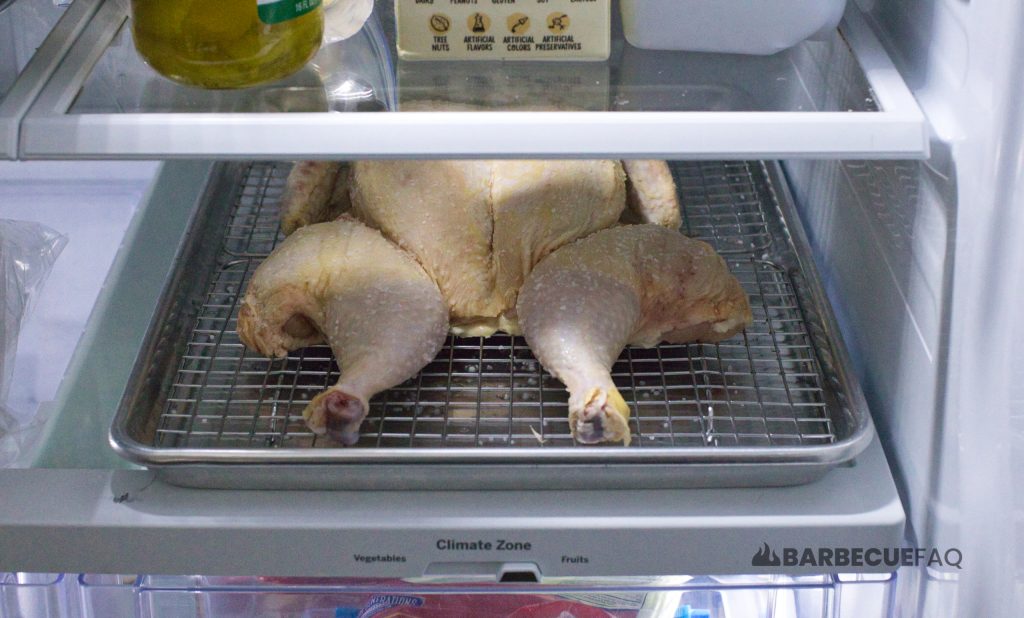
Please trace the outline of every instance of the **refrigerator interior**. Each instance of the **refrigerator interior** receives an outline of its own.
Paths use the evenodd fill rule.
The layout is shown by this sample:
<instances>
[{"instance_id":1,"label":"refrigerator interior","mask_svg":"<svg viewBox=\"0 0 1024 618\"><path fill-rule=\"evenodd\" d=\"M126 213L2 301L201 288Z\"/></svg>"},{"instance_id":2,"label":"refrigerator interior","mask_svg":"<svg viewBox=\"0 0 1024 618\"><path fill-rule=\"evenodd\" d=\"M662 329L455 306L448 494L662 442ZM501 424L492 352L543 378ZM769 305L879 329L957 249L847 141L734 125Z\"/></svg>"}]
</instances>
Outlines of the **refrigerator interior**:
<instances>
[{"instance_id":1,"label":"refrigerator interior","mask_svg":"<svg viewBox=\"0 0 1024 618\"><path fill-rule=\"evenodd\" d=\"M1015 317L1020 273L1023 201L1020 87L1024 9L1012 2L987 3L938 0L932 2L855 0L883 42L929 120L931 154L926 161L788 160L783 165L877 426L908 516L908 536L919 546L962 549L966 559L962 571L901 571L898 591L890 584L891 604L880 615L937 615L953 606L966 615L1009 615L1024 604L1024 497L1020 470L1024 461L1024 406L1020 392L1022 329ZM94 482L106 501L123 495L110 475ZM114 458L100 456L85 465L104 470L122 465ZM99 517L109 526L119 518L106 504ZM184 495L169 490L161 506L169 508ZM117 586L140 587L134 578L112 580ZM144 486L143 477L129 481L128 489ZM82 465L71 458L61 465Z\"/></svg>"},{"instance_id":2,"label":"refrigerator interior","mask_svg":"<svg viewBox=\"0 0 1024 618\"><path fill-rule=\"evenodd\" d=\"M297 492L300 501L279 492L191 491L154 481L153 473L133 469L106 446L111 420L125 391L149 326L161 305L166 283L186 272L178 255L193 219L211 197L218 198L216 164L167 162L133 221L53 408L54 416L35 451L27 453L22 463L31 469L5 477L11 492L30 491L23 504L7 504L5 516L27 523L33 517L31 505L73 487L97 507L87 512L74 502L62 504L47 515L88 528L93 541L119 538L109 526L114 521L157 524L149 541L143 536L119 542L120 557L160 572L173 572L198 559L213 573L235 574L251 547L245 540L253 526L265 530L281 551L244 565L254 574L309 575L345 572L422 576L435 563L478 562L473 553L458 552L448 559L435 545L452 534L502 534L508 524L504 513L515 512L530 550L497 558L499 565L521 554L548 576L575 574L631 575L646 572L676 572L685 563L719 573L750 569L750 556L768 539L781 544L818 539L850 546L889 546L900 542L904 516L876 440L851 464L837 466L817 481L774 490L754 489L759 498L751 504L749 490L728 488L671 492L639 489L608 492L583 487L578 476L568 504L558 491L404 492ZM105 573L117 569L117 556L96 555L72 537L60 546L64 556L27 551L50 532L44 527L15 539L18 554L40 568L66 559ZM363 565L352 555L317 546L298 554L286 548L305 537L310 525L369 556L385 550L406 557L402 563ZM642 525L668 542L640 553L621 555L617 543L630 543ZM257 419L247 412L243 436L253 443L252 423L278 424L277 433L290 426L267 405ZM274 202L260 191L228 184L244 205L261 204L269 210ZM188 543L196 525L225 537L213 547ZM231 511L236 500L246 503L247 528L235 529L233 520L220 515ZM664 390L653 402L655 428L665 421ZM301 431L292 440L311 458L333 454L331 450L304 447ZM253 164L238 166L270 181L272 165ZM201 441L207 414L192 410L196 441ZM599 544L580 527L583 520L605 529ZM737 439L731 422L719 421L720 442ZM234 465L234 479L261 472L260 466ZM678 552L683 538L707 548L707 552ZM187 307L206 298L206 289L197 296L174 297ZM396 511L386 505L399 498L417 507ZM404 470L415 475L420 466L446 473L436 461ZM151 544L178 548L174 555L151 551ZM201 466L183 466L178 473L203 475ZM494 563L485 562L471 567L495 575ZM484 442L479 445L499 455L509 449ZM714 175L695 187L721 187ZM722 229L736 229L735 219L726 214ZM640 403L656 386L634 392ZM683 413L677 421L682 426L698 426ZM689 164L689 170L714 169L714 164ZM208 352L214 350L205 334L200 341ZM465 376L477 385L480 371ZM169 343L177 340L168 330L162 338ZM509 422L494 418L502 432ZM230 368L216 379L233 378ZM582 552L589 560L570 560ZM297 415L301 406L286 409ZM706 449L722 448L711 441ZM367 529L379 533L367 539Z\"/></svg>"},{"instance_id":3,"label":"refrigerator interior","mask_svg":"<svg viewBox=\"0 0 1024 618\"><path fill-rule=\"evenodd\" d=\"M104 446L110 415L83 415L81 410L115 410L121 392L117 380L126 380L145 330L164 283L176 265L175 255L212 174L209 163L165 164L131 220L65 383L56 395L55 415L37 453L28 453L28 469L4 476L4 489L20 501L3 505L5 552L25 568L74 564L93 572L117 572L129 563L154 573L186 572L201 564L205 573L319 575L339 572L419 578L428 573L496 581L506 574L540 573L546 595L560 573L592 593L621 592L640 595L638 582L586 581L597 573L680 572L683 547L693 570L749 570L749 556L767 539L781 544L810 542L810 529L824 542L855 546L899 543L904 518L876 444L856 466L836 468L818 483L773 491L758 490L758 506L751 506L749 490L573 492L576 504L568 505L560 492L404 492L400 493L199 491L171 487L138 470L118 470L126 465ZM727 615L725 606L763 604L765 612L788 607L796 614L840 611L837 599L865 596L869 607L887 607L896 584L884 573L852 588L836 578L796 579L726 577L699 585L701 591L735 584L739 589L704 594L725 596L717 615ZM507 535L509 511L517 514L517 538L539 548L522 559L478 562L471 554L455 554L446 561L436 550L436 541L456 535ZM218 602L225 594L202 584L197 590L157 592L145 587L93 587L77 593L86 608L110 596L169 604ZM690 163L691 192L718 186L714 170L758 170L757 163ZM249 580L249 590L226 595L250 603L273 603L277 592L259 593L260 580ZM322 592L301 587L281 592L297 604L316 604ZM340 604L351 582L317 582ZM400 555L405 561L368 563L337 548L365 556ZM648 541L661 538L643 551L623 555L621 547L635 543L638 535ZM723 227L708 226L703 233L736 228L735 212L725 209ZM311 530L332 536L334 543L309 545ZM70 218L62 223L74 242L78 224ZM392 513L395 499L409 505L408 513ZM253 556L253 538L260 538L261 560ZM139 531L126 536L122 527L132 520ZM404 581L387 590L395 595L410 586ZM12 164L25 174L40 164ZM590 525L605 529L597 544ZM91 270L94 266L81 260L68 265ZM69 536L49 528L59 521ZM116 239L120 230L108 225L105 230ZM118 547L117 553L97 551L97 547ZM717 601L705 599L700 604L715 609ZM208 543L195 543L196 535L209 537ZM724 235L721 242L735 242L739 237ZM812 528L792 528L796 519ZM140 178L153 168L141 167Z\"/></svg>"}]
</instances>

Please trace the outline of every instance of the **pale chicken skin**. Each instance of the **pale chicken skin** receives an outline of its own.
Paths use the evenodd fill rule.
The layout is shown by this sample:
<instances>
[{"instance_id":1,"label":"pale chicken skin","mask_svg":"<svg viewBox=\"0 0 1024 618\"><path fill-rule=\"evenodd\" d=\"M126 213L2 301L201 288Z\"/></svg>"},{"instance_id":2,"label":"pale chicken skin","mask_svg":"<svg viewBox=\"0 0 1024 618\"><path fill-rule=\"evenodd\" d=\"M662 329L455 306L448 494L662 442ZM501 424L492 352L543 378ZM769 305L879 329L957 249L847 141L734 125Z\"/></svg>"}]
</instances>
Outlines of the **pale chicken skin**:
<instances>
[{"instance_id":1,"label":"pale chicken skin","mask_svg":"<svg viewBox=\"0 0 1024 618\"><path fill-rule=\"evenodd\" d=\"M524 280L538 262L553 251L577 239L615 224L623 213L625 201L625 174L619 161L494 161L491 192L494 227L492 249L496 291L503 315L510 316Z\"/></svg>"},{"instance_id":2,"label":"pale chicken skin","mask_svg":"<svg viewBox=\"0 0 1024 618\"><path fill-rule=\"evenodd\" d=\"M564 244L615 224L621 218L679 228L681 221L674 183L665 161L555 160L403 160L395 161L358 161L353 163L299 162L292 170L282 202L282 229L287 235L300 225L328 220L345 211L380 231L389 239L413 254L441 289L450 309L452 332L461 335L491 335L497 330L516 333L515 301L523 279L540 259ZM343 182L350 183L347 193L340 188ZM632 170L627 182L626 169Z\"/></svg>"},{"instance_id":3,"label":"pale chicken skin","mask_svg":"<svg viewBox=\"0 0 1024 618\"><path fill-rule=\"evenodd\" d=\"M315 223L330 221L347 212L351 205L349 193L351 166L346 163L315 161L302 161L296 163L289 174L281 201L281 228L284 235L289 235L301 227Z\"/></svg>"},{"instance_id":4,"label":"pale chicken skin","mask_svg":"<svg viewBox=\"0 0 1024 618\"><path fill-rule=\"evenodd\" d=\"M612 381L610 369L626 345L653 346L662 341L675 343L720 341L737 334L753 320L748 297L723 260L709 245L656 225L631 225L604 230L562 248L541 261L527 279L519 295L517 310L524 338L543 366L566 384L570 394L569 417L572 434L580 443L630 442L629 409Z\"/></svg>"},{"instance_id":5,"label":"pale chicken skin","mask_svg":"<svg viewBox=\"0 0 1024 618\"><path fill-rule=\"evenodd\" d=\"M562 245L617 222L625 206L625 175L617 161L385 161L355 163L352 191L353 213L415 256L440 287L450 309L452 324L457 334L489 335L501 327L514 331L514 317L509 315L524 277L541 258Z\"/></svg>"},{"instance_id":6,"label":"pale chicken skin","mask_svg":"<svg viewBox=\"0 0 1024 618\"><path fill-rule=\"evenodd\" d=\"M624 160L622 164L629 180L627 188L627 209L622 218L625 223L652 223L674 229L681 227L681 210L676 187L669 168L665 161L651 160Z\"/></svg>"},{"instance_id":7,"label":"pale chicken skin","mask_svg":"<svg viewBox=\"0 0 1024 618\"><path fill-rule=\"evenodd\" d=\"M368 412L368 400L377 393L409 379L438 354L448 332L448 309L437 286L413 257L365 225L347 216L335 221L306 226L289 236L256 270L243 299L238 320L238 333L244 344L268 357L283 357L292 349L328 342L342 371L338 383L313 399L303 412L307 425L317 434L329 433L336 441L349 446L357 441L359 427Z\"/></svg>"},{"instance_id":8,"label":"pale chicken skin","mask_svg":"<svg viewBox=\"0 0 1024 618\"><path fill-rule=\"evenodd\" d=\"M502 309L495 293L491 251L493 227L490 205L491 167L486 161L443 161L380 161L356 163L351 191L355 216L380 230L385 236L414 255L439 286L448 304L453 323L481 315L497 317Z\"/></svg>"}]
</instances>

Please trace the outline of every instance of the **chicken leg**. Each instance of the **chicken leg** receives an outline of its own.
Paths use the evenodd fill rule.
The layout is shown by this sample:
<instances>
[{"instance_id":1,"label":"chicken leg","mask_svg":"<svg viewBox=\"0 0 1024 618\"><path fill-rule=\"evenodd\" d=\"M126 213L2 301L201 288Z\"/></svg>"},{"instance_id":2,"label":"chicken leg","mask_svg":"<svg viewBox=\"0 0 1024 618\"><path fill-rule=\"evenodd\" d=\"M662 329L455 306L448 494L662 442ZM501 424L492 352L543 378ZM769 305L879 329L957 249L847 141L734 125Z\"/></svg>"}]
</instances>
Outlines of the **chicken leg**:
<instances>
[{"instance_id":1,"label":"chicken leg","mask_svg":"<svg viewBox=\"0 0 1024 618\"><path fill-rule=\"evenodd\" d=\"M269 357L284 357L289 350L328 341L342 371L337 383L313 399L302 414L313 433L330 435L341 444L352 445L358 440L358 429L368 410L368 400L377 393L407 380L433 359L442 346L448 330L448 309L437 286L411 256L370 228L345 215L336 221L305 226L294 232L257 269L249 285L239 313L238 332L244 344Z\"/></svg>"},{"instance_id":2,"label":"chicken leg","mask_svg":"<svg viewBox=\"0 0 1024 618\"><path fill-rule=\"evenodd\" d=\"M722 341L743 329L753 320L746 293L711 246L666 228L651 224L618 227L604 230L557 250L541 261L525 282L518 299L517 312L527 343L545 368L565 383L570 394L569 417L572 435L581 443L630 442L629 409L610 376L610 368L626 344L650 347L662 340L675 343Z\"/></svg>"},{"instance_id":3,"label":"chicken leg","mask_svg":"<svg viewBox=\"0 0 1024 618\"><path fill-rule=\"evenodd\" d=\"M652 223L677 230L681 227L681 210L676 186L667 162L662 160L623 160L622 164L628 179L626 208L621 219L625 223Z\"/></svg>"}]
</instances>

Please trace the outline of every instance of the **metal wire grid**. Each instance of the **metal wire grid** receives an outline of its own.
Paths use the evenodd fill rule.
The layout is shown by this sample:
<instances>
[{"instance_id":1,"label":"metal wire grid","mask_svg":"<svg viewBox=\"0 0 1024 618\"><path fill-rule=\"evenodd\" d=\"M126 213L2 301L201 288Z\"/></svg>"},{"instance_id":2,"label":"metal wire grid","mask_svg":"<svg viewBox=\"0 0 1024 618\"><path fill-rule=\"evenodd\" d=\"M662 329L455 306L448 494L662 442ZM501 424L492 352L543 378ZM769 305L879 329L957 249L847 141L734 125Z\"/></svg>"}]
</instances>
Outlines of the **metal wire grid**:
<instances>
[{"instance_id":1,"label":"metal wire grid","mask_svg":"<svg viewBox=\"0 0 1024 618\"><path fill-rule=\"evenodd\" d=\"M685 228L691 235L706 240L727 257L731 269L750 295L755 322L744 334L719 344L663 345L650 349L628 348L613 366L613 378L632 410L633 446L746 446L824 444L836 439L813 341L788 272L760 255L778 240L770 229L768 212L774 212L774 199L760 163L694 163L675 164L674 171L685 207ZM240 187L224 237L223 258L202 304L159 419L154 444L166 447L333 447L307 430L300 415L307 401L339 378L329 347L310 347L273 361L246 351L235 331L238 302L254 270L279 239L277 204L288 168L274 164L253 164ZM525 447L573 445L567 421L567 395L562 384L542 369L521 338L498 335L486 339L450 337L437 357L414 378L374 398L357 447Z\"/></svg>"},{"instance_id":2,"label":"metal wire grid","mask_svg":"<svg viewBox=\"0 0 1024 618\"><path fill-rule=\"evenodd\" d=\"M764 206L773 204L774 197L768 189L768 182L762 167L744 162L687 162L674 164L672 169L683 209L684 230L688 236L709 242L721 255L760 254L772 248L773 238Z\"/></svg>"},{"instance_id":3,"label":"metal wire grid","mask_svg":"<svg viewBox=\"0 0 1024 618\"><path fill-rule=\"evenodd\" d=\"M238 258L255 258L261 260L270 254L281 238L279 204L290 168L287 164L253 163L247 171L239 188L223 240L223 251L225 259Z\"/></svg>"}]
</instances>

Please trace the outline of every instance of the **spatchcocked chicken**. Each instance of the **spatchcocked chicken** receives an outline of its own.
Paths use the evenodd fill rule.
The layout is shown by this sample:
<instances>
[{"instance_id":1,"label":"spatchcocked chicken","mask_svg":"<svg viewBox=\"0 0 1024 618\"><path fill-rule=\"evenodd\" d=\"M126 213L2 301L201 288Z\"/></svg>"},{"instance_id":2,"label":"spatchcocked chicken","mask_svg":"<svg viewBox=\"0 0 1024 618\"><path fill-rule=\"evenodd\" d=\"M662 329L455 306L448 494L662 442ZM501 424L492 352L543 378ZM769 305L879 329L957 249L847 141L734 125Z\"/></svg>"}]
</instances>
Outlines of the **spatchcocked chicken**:
<instances>
[{"instance_id":1,"label":"spatchcocked chicken","mask_svg":"<svg viewBox=\"0 0 1024 618\"><path fill-rule=\"evenodd\" d=\"M498 330L524 335L543 365L567 384L569 391L572 434L582 443L629 441L628 408L610 380L609 367L626 343L653 345L660 341L718 341L734 334L750 322L750 308L742 289L710 246L679 234L680 211L668 166L658 161L362 161L351 164L304 162L293 167L282 202L282 230L290 235L257 269L242 303L237 330L245 344L266 356L283 357L290 350L326 341L340 362L340 381L309 403L303 415L312 430L352 445L374 394L411 378L438 353L449 330L457 335L487 336Z\"/></svg>"}]
</instances>

